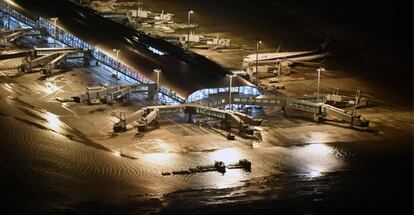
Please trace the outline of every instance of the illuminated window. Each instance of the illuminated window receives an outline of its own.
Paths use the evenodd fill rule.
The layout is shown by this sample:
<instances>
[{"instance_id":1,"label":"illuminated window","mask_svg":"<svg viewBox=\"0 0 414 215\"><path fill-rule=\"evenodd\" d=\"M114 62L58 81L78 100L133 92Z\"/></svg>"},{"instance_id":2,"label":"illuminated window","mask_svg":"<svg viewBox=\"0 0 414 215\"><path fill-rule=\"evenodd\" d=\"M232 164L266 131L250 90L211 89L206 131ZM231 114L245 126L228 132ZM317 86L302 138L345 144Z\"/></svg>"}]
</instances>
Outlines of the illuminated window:
<instances>
[{"instance_id":1,"label":"illuminated window","mask_svg":"<svg viewBox=\"0 0 414 215\"><path fill-rule=\"evenodd\" d=\"M162 56L166 54L165 53L153 47L149 46L148 49L155 54Z\"/></svg>"}]
</instances>

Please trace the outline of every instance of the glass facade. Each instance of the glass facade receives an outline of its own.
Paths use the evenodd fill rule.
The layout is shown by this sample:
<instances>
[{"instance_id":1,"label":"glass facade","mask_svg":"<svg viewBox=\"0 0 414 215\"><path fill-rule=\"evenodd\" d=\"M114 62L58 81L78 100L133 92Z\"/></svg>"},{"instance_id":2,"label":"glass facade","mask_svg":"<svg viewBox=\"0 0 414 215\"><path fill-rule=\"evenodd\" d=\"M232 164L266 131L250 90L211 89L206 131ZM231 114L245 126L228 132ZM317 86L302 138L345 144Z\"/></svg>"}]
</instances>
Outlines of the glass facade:
<instances>
[{"instance_id":1,"label":"glass facade","mask_svg":"<svg viewBox=\"0 0 414 215\"><path fill-rule=\"evenodd\" d=\"M72 47L81 48L85 50L89 50L94 59L101 63L106 65L109 70L114 69L112 70L118 69L118 71L131 79L144 84L153 84L153 81L146 78L138 72L119 62L90 44L71 34L59 27L54 25L53 21L41 17L37 20L32 20L24 16L18 12L12 9L4 3L0 3L0 10L5 14L7 14L9 19L13 17L17 20L33 28L42 28L46 29L50 36L54 36L56 29L56 40L62 43L61 47L66 45ZM192 102L206 98L210 95L221 93L228 92L229 88L216 88L199 90L191 94L187 99L178 97L176 94L166 88L160 87L159 93L161 94L160 99L164 100L167 103L172 103L177 102L181 103L186 102ZM246 86L239 87L232 87L231 91L238 93L252 96L256 96L260 95L260 91L256 87ZM158 49L145 44L144 45L147 49L153 53L161 56L167 54L169 54ZM9 22L5 21L8 26ZM135 39L139 41L139 38Z\"/></svg>"},{"instance_id":2,"label":"glass facade","mask_svg":"<svg viewBox=\"0 0 414 215\"><path fill-rule=\"evenodd\" d=\"M186 100L186 102L193 102L199 100L201 100L207 98L211 95L213 95L221 93L229 92L229 88L225 88L217 88L205 89L199 90L191 94ZM253 97L261 95L261 93L257 87L251 86L240 86L238 87L232 87L231 90L232 93L238 93L241 95L246 95L253 96Z\"/></svg>"}]
</instances>

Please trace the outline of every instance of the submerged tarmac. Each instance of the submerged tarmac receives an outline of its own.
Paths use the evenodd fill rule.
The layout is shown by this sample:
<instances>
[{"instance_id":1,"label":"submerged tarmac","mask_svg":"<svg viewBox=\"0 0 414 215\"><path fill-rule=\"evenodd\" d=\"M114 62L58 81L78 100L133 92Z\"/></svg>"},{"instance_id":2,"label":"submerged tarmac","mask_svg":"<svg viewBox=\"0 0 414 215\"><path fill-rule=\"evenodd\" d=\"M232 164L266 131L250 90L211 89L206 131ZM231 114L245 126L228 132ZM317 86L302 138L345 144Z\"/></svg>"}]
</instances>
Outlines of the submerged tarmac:
<instances>
[{"instance_id":1,"label":"submerged tarmac","mask_svg":"<svg viewBox=\"0 0 414 215\"><path fill-rule=\"evenodd\" d=\"M129 105L115 104L111 106L104 105L90 106L82 104L56 102L56 97L66 97L83 91L85 86L103 82L112 83L111 74L99 67L74 69L45 78L36 73L14 77L2 76L0 108L2 149L4 156L1 169L14 179L3 184L10 193L10 202L19 202L28 206L20 210L48 212L65 212L72 211L79 213L98 210L152 213L159 212L186 214L195 209L207 208L206 213L224 211L228 208L237 211L249 204L254 208L271 208L283 211L313 211L328 207L320 202L338 202L337 198L350 198L348 189L363 188L373 177L375 181L372 188L382 195L389 191L384 185L391 183L396 196L405 195L404 191L411 186L405 174L398 169L406 169L412 148L407 143L412 127L409 120L405 120L411 113L384 104L361 111L373 122L371 130L363 131L350 129L344 126L316 124L306 119L286 118L277 108L265 109L266 115L261 116L264 120L261 132L261 139L246 139L239 137L234 141L229 141L222 135L213 130L198 124L188 124L186 118L179 115L168 115L159 119L159 127L138 135L135 126L123 134L113 135L112 128L120 111L132 112L141 106L151 103L145 96L136 95ZM252 171L248 172L238 169L230 169L224 174L213 172L180 176L162 177L162 172L174 169L182 169L222 160L226 164L235 163L242 159L247 159L252 162ZM374 204L369 190L362 190L362 199L367 198L369 204ZM296 201L301 202L301 207L296 208ZM217 209L211 209L210 205L217 205ZM397 140L400 144L388 144ZM355 180L362 182L354 186Z\"/></svg>"},{"instance_id":2,"label":"submerged tarmac","mask_svg":"<svg viewBox=\"0 0 414 215\"><path fill-rule=\"evenodd\" d=\"M0 149L2 156L0 171L3 177L0 188L5 191L4 210L14 213L123 214L212 214L247 213L254 214L384 214L403 214L411 210L412 198L412 150L413 113L411 107L394 102L396 98L381 90L382 86L372 85L339 66L322 75L322 92L330 92L335 87L339 87L344 94L353 95L357 88L375 105L359 111L370 120L370 129L363 131L336 124L317 124L306 119L288 118L277 108L265 108L256 112L263 121L260 139L247 139L237 136L236 141L229 141L221 134L200 124L189 124L184 116L176 115L167 115L159 119L159 127L137 135L136 124L124 134L113 134L112 127L121 111L130 113L154 101L136 93L128 104L88 106L84 104L62 103L56 101L56 97L69 97L83 92L86 86L101 83L114 83L110 73L99 67L70 69L47 78L36 73L10 77L8 72L0 72ZM162 177L162 172L209 164L215 161L222 161L227 164L236 163L241 159L252 161L252 171L248 172L238 169L229 169L224 175L218 172ZM311 94L317 89L314 69L300 68L292 76L293 81L284 82L286 89L275 93L286 95ZM235 57L230 54L223 58L218 54L217 59L223 59L223 63L235 64ZM19 64L19 61L0 61L2 66Z\"/></svg>"}]
</instances>

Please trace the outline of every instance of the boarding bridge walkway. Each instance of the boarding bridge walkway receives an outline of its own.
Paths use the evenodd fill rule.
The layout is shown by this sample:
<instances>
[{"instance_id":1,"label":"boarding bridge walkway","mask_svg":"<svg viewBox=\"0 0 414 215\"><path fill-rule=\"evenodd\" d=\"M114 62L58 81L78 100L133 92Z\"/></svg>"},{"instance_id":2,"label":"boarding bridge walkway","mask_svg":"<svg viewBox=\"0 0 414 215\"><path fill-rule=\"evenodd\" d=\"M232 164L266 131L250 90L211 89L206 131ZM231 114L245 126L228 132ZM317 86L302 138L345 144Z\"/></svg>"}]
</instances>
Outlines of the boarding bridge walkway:
<instances>
[{"instance_id":1,"label":"boarding bridge walkway","mask_svg":"<svg viewBox=\"0 0 414 215\"><path fill-rule=\"evenodd\" d=\"M77 48L33 48L35 49L19 54L14 57L20 56L24 56L27 62L24 63L19 66L18 69L19 72L31 72L35 71L40 70L42 74L47 75L51 74L53 70L63 63L65 63L67 59L72 58L84 58L84 50Z\"/></svg>"},{"instance_id":2,"label":"boarding bridge walkway","mask_svg":"<svg viewBox=\"0 0 414 215\"><path fill-rule=\"evenodd\" d=\"M238 105L268 106L276 106L280 107L289 115L295 116L296 115L308 117L312 117L312 119L318 122L333 118L342 121L346 122L353 126L368 127L369 121L362 119L360 115L354 114L356 110L354 108L353 113L348 113L343 110L325 103L334 101L337 102L342 102L344 101L338 98L344 98L351 101L351 97L342 96L344 97L333 96L328 94L326 95L318 95L320 96L312 95L307 96L285 97L260 98L232 97L231 104ZM205 105L216 107L223 106L228 104L228 98L220 98L222 99L211 100ZM360 105L358 101L356 106Z\"/></svg>"},{"instance_id":3,"label":"boarding bridge walkway","mask_svg":"<svg viewBox=\"0 0 414 215\"><path fill-rule=\"evenodd\" d=\"M1 32L0 33L0 43L2 43L4 44L13 42L22 37L27 36L36 36L41 34L39 30L35 29L16 29L12 30L9 30Z\"/></svg>"},{"instance_id":4,"label":"boarding bridge walkway","mask_svg":"<svg viewBox=\"0 0 414 215\"><path fill-rule=\"evenodd\" d=\"M114 132L125 132L127 129L127 125L135 121L138 121L140 125L144 124L144 127L138 126L141 131L146 130L146 126L155 119L154 114L148 115L154 111L157 111L157 115L168 114L188 114L190 122L193 115L201 115L215 118L220 119L222 124L222 128L228 130L234 127L238 128L240 133L253 134L254 130L249 127L252 126L257 126L261 125L261 119L255 119L245 114L235 112L228 110L224 110L216 108L208 107L190 103L188 104L172 105L152 106L146 107L139 110L129 115L121 114L119 122L115 123L113 128Z\"/></svg>"},{"instance_id":5,"label":"boarding bridge walkway","mask_svg":"<svg viewBox=\"0 0 414 215\"><path fill-rule=\"evenodd\" d=\"M35 57L39 56L43 56L53 54L67 54L67 58L69 59L76 58L81 58L85 57L85 52L83 49L79 48L70 48L72 47L58 48L49 47L47 48L34 48L34 55Z\"/></svg>"},{"instance_id":6,"label":"boarding bridge walkway","mask_svg":"<svg viewBox=\"0 0 414 215\"><path fill-rule=\"evenodd\" d=\"M18 71L21 72L32 72L38 70L39 70L44 74L50 74L52 70L62 63L62 62L66 60L67 54L63 53L64 54L55 53L53 54L45 55L28 61L22 64L18 67Z\"/></svg>"},{"instance_id":7,"label":"boarding bridge walkway","mask_svg":"<svg viewBox=\"0 0 414 215\"><path fill-rule=\"evenodd\" d=\"M72 58L81 58L85 56L85 52L82 49L78 48L35 48L31 50L18 51L9 53L4 53L0 55L0 60L11 59L13 58L26 57L30 59L53 54L67 54L67 58L71 59Z\"/></svg>"},{"instance_id":8,"label":"boarding bridge walkway","mask_svg":"<svg viewBox=\"0 0 414 215\"><path fill-rule=\"evenodd\" d=\"M100 86L98 87L88 87L86 88L86 92L82 94L79 96L74 96L73 98L75 102L79 103L83 102L87 102L90 104L112 103L117 99L128 99L130 92L131 94L131 89L130 87L118 86Z\"/></svg>"},{"instance_id":9,"label":"boarding bridge walkway","mask_svg":"<svg viewBox=\"0 0 414 215\"><path fill-rule=\"evenodd\" d=\"M86 92L78 96L72 97L74 101L78 103L87 102L90 104L99 104L103 103L112 104L115 100L120 100L124 102L128 99L131 93L142 92L156 92L156 84L128 84L130 85L112 86L107 86L87 87Z\"/></svg>"},{"instance_id":10,"label":"boarding bridge walkway","mask_svg":"<svg viewBox=\"0 0 414 215\"><path fill-rule=\"evenodd\" d=\"M0 60L4 60L17 58L26 57L24 58L29 58L33 55L33 51L31 50L23 50L21 51L16 51L4 53L0 54Z\"/></svg>"},{"instance_id":11,"label":"boarding bridge walkway","mask_svg":"<svg viewBox=\"0 0 414 215\"><path fill-rule=\"evenodd\" d=\"M301 100L313 102L320 102L324 103L328 101L326 95L306 95L302 96L284 96L267 98L265 97L261 98L257 97L253 98L254 97L248 97L232 96L231 104L238 105L242 105L265 106L284 106L288 100ZM228 104L228 94L227 94L220 97L216 97L204 100L199 102L200 104L211 107L222 107Z\"/></svg>"},{"instance_id":12,"label":"boarding bridge walkway","mask_svg":"<svg viewBox=\"0 0 414 215\"><path fill-rule=\"evenodd\" d=\"M53 69L57 68L57 67L65 62L66 62L67 56L66 52L61 54L57 54L59 55L55 58L44 67L41 69L41 73L45 75L50 75L52 73Z\"/></svg>"}]
</instances>

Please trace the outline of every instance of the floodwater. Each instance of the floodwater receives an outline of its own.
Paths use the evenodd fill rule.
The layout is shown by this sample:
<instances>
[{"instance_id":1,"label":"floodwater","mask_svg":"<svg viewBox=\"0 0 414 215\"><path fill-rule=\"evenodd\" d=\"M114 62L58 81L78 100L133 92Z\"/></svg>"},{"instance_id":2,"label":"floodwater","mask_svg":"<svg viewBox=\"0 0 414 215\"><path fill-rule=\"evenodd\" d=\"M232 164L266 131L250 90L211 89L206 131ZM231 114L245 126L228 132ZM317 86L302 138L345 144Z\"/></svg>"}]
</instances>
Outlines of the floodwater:
<instances>
[{"instance_id":1,"label":"floodwater","mask_svg":"<svg viewBox=\"0 0 414 215\"><path fill-rule=\"evenodd\" d=\"M1 187L7 193L7 197L3 203L10 209L16 212L65 213L113 212L118 213L153 213L157 212L183 214L191 214L194 210L206 213L222 213L228 210L232 212L258 210L268 214L274 211L288 214L325 213L334 209L341 209L338 213L358 212L371 213L408 211L411 197L411 168L412 148L407 139L396 142L328 143L322 132L309 135L309 144L284 147L276 146L263 146L259 143L242 147L230 147L219 150L200 152L176 153L158 153L146 154L134 160L124 157L90 141L79 132L60 121L60 117L41 109L35 108L13 97L3 97L0 102L1 111L0 115L2 160L0 167L3 175ZM200 165L208 165L219 159L227 164L235 163L242 158L252 161L252 173L237 169L229 170L224 174L213 172L180 176L160 176L163 171L179 170ZM162 140L156 144L162 147Z\"/></svg>"},{"instance_id":2,"label":"floodwater","mask_svg":"<svg viewBox=\"0 0 414 215\"><path fill-rule=\"evenodd\" d=\"M341 143L324 137L323 133L314 133L309 136L308 144L287 146L264 146L259 143L238 148L232 147L230 142L228 148L212 151L180 153L161 153L147 154L134 160L123 157L91 141L79 131L68 126L61 121L62 117L32 106L18 99L19 91L36 91L36 89L23 89L8 80L2 80L0 90L0 143L2 181L0 187L3 192L2 209L11 213L122 214L172 213L177 214L230 214L234 213L281 214L411 214L412 205L412 148L411 135L394 134L396 138L373 142L353 142ZM282 22L283 32L277 42L290 39L294 41L287 48L310 48L328 33L312 33L318 26L309 27L303 24L302 7L296 8L295 3L288 4L282 1L272 1L267 6L266 1L240 1L241 6L235 7L234 1L215 1L211 4L200 1L152 1L147 4L154 6L161 3L172 9L186 11L188 7L195 8L199 21L211 16L207 11L213 11L218 14L213 20L220 19L231 32L240 33L240 27L229 28L239 20L244 29L253 29L258 20L258 13L247 10L265 8L272 20L264 22L257 27L260 37L270 41L278 30L272 27ZM216 160L222 160L227 164L236 162L240 159L249 159L253 164L251 173L240 170L229 170L224 174L214 172L181 176L161 176L162 172L209 164ZM255 35L246 33L245 41L254 39ZM339 46L348 46L350 41L343 39ZM281 19L292 16L298 17L293 21ZM399 67L402 71L406 66L404 60ZM353 46L349 52L358 52L357 48ZM335 26L335 24L319 23L319 25ZM276 13L280 19L273 19ZM288 29L293 29L291 33L286 33ZM318 5L326 1L317 1ZM295 29L301 29L298 35ZM163 143L157 142L158 147Z\"/></svg>"}]
</instances>

